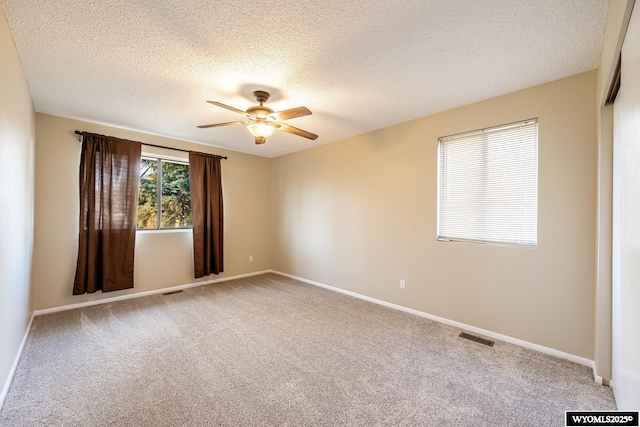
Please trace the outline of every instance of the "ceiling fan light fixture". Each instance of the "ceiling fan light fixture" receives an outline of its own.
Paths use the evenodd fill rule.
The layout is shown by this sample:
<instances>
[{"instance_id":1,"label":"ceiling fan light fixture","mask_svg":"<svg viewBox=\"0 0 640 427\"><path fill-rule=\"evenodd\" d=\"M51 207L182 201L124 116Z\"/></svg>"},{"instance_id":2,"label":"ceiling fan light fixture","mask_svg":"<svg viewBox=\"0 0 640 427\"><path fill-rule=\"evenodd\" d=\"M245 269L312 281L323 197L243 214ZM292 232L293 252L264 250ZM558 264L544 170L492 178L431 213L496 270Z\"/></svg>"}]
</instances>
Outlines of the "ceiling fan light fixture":
<instances>
[{"instance_id":1,"label":"ceiling fan light fixture","mask_svg":"<svg viewBox=\"0 0 640 427\"><path fill-rule=\"evenodd\" d=\"M264 144L267 138L271 136L278 129L291 134L313 140L317 139L318 135L306 131L284 123L282 121L313 114L308 108L302 106L275 112L262 104L269 99L269 93L262 91L256 91L253 93L260 105L250 107L245 111L230 106L216 101L208 101L206 102L245 116L246 120L240 121L217 123L198 126L198 128L208 128L242 124L247 126L247 128L254 137L256 144Z\"/></svg>"},{"instance_id":2,"label":"ceiling fan light fixture","mask_svg":"<svg viewBox=\"0 0 640 427\"><path fill-rule=\"evenodd\" d=\"M276 127L264 122L256 122L248 125L247 127L248 129L254 137L261 137L266 139L272 135L276 131Z\"/></svg>"}]
</instances>

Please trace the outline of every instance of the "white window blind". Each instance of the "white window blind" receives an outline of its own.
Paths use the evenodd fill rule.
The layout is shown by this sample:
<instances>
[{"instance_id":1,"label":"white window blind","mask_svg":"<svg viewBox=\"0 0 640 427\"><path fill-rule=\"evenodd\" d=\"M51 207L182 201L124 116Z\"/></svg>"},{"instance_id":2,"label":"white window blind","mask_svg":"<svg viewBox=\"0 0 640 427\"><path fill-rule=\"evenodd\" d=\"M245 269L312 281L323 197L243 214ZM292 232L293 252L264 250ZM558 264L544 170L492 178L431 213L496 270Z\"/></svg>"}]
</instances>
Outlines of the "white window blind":
<instances>
[{"instance_id":1,"label":"white window blind","mask_svg":"<svg viewBox=\"0 0 640 427\"><path fill-rule=\"evenodd\" d=\"M439 138L438 193L438 240L507 244L525 246L537 246L538 131L537 118L522 122Z\"/></svg>"}]
</instances>

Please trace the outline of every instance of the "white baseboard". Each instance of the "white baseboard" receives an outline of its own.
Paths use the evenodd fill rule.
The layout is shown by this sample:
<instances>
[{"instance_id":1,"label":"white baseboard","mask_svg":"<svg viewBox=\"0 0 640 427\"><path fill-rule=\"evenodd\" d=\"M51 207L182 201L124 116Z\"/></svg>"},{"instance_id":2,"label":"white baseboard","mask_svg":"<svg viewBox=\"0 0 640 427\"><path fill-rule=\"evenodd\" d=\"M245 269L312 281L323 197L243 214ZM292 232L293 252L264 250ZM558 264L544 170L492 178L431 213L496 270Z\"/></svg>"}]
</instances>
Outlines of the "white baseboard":
<instances>
[{"instance_id":1,"label":"white baseboard","mask_svg":"<svg viewBox=\"0 0 640 427\"><path fill-rule=\"evenodd\" d=\"M490 337L499 340L560 358L569 360L576 363L592 368L595 382L602 385L602 378L596 374L594 361L586 358L561 351L494 332L420 311L366 296L356 293L300 277L278 271L272 270L271 272L277 274L330 290L368 301L380 305L412 314L461 329Z\"/></svg>"},{"instance_id":2,"label":"white baseboard","mask_svg":"<svg viewBox=\"0 0 640 427\"><path fill-rule=\"evenodd\" d=\"M21 357L26 341L30 332L31 326L33 321L34 315L32 314L22 340L15 357L14 362L10 370L7 378L0 394L0 410L2 409L10 387Z\"/></svg>"},{"instance_id":3,"label":"white baseboard","mask_svg":"<svg viewBox=\"0 0 640 427\"><path fill-rule=\"evenodd\" d=\"M150 295L172 292L194 287L231 280L263 274L271 272L271 270L264 270L262 271L254 272L204 281L200 282L195 282L187 284L153 290L140 292L119 296L106 298L74 304L72 304L44 309L34 311L34 316L63 311L79 308L122 300L137 298Z\"/></svg>"},{"instance_id":4,"label":"white baseboard","mask_svg":"<svg viewBox=\"0 0 640 427\"><path fill-rule=\"evenodd\" d=\"M602 385L604 384L603 377L599 376L597 373L595 362L592 362L592 367L591 365L593 372L594 380L597 384Z\"/></svg>"}]
</instances>

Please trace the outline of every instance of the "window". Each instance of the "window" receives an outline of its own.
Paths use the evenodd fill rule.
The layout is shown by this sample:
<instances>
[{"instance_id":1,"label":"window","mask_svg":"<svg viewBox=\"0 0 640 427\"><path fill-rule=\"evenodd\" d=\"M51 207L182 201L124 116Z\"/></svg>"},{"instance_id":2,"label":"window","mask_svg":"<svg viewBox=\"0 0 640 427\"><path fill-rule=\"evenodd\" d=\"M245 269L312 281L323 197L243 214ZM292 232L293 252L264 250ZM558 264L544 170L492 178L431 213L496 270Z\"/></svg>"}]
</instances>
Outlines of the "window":
<instances>
[{"instance_id":1,"label":"window","mask_svg":"<svg viewBox=\"0 0 640 427\"><path fill-rule=\"evenodd\" d=\"M476 243L492 243L525 246L537 246L538 123L536 118L522 122L439 138L438 151L438 241L462 241Z\"/></svg>"},{"instance_id":2,"label":"window","mask_svg":"<svg viewBox=\"0 0 640 427\"><path fill-rule=\"evenodd\" d=\"M170 229L191 227L192 223L189 176L189 166L187 162L183 162L156 158L143 157L141 161L139 198L138 202L137 229Z\"/></svg>"}]
</instances>

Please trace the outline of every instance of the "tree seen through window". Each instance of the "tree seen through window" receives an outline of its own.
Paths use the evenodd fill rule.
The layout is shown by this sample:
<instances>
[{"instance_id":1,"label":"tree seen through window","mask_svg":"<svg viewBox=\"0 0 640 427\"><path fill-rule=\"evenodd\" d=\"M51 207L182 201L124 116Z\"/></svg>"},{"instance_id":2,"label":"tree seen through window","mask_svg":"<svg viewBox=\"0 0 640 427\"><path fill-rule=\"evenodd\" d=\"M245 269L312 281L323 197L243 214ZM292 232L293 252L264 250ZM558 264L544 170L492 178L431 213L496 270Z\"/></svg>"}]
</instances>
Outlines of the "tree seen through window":
<instances>
[{"instance_id":1,"label":"tree seen through window","mask_svg":"<svg viewBox=\"0 0 640 427\"><path fill-rule=\"evenodd\" d=\"M189 165L185 163L153 158L141 158L140 183L137 224L138 229L162 229L191 227L192 221L189 180ZM158 217L162 218L158 226Z\"/></svg>"}]
</instances>

